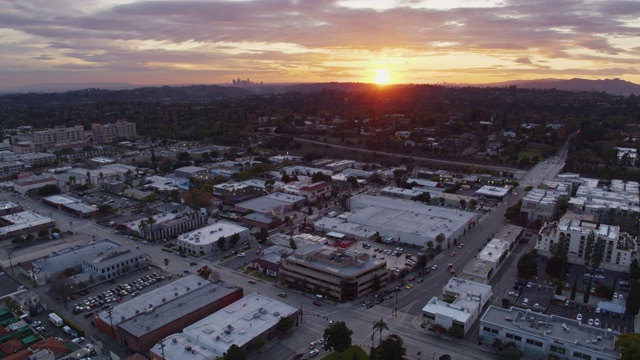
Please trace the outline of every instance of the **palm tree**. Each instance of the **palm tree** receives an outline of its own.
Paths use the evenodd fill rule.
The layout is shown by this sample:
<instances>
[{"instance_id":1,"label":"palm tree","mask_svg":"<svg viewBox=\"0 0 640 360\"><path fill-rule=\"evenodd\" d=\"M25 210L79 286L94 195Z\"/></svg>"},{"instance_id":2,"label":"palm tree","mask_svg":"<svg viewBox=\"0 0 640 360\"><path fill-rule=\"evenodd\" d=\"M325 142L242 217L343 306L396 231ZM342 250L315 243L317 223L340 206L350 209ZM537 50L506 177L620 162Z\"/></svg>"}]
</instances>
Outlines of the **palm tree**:
<instances>
[{"instance_id":1,"label":"palm tree","mask_svg":"<svg viewBox=\"0 0 640 360\"><path fill-rule=\"evenodd\" d=\"M143 219L141 221L140 219L139 225L138 223L139 229L144 230L144 234L143 236L143 231L140 231L140 233L141 237L146 238L146 234L147 220Z\"/></svg>"},{"instance_id":2,"label":"palm tree","mask_svg":"<svg viewBox=\"0 0 640 360\"><path fill-rule=\"evenodd\" d=\"M382 334L384 330L388 330L389 328L385 321L382 319L373 324L373 330L374 332L378 330L380 331L379 345L379 347L382 339Z\"/></svg>"}]
</instances>

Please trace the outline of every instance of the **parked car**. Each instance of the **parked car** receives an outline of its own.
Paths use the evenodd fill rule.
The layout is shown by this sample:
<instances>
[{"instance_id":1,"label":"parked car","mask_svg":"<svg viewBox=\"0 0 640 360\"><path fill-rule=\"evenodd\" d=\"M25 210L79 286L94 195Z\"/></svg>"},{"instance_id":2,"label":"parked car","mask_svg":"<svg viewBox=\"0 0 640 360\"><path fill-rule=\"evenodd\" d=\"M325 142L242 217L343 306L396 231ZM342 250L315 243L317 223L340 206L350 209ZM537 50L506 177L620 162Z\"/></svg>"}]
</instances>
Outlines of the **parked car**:
<instances>
[{"instance_id":1,"label":"parked car","mask_svg":"<svg viewBox=\"0 0 640 360\"><path fill-rule=\"evenodd\" d=\"M278 294L279 297L287 298L287 293L281 292L279 293Z\"/></svg>"},{"instance_id":2,"label":"parked car","mask_svg":"<svg viewBox=\"0 0 640 360\"><path fill-rule=\"evenodd\" d=\"M309 352L309 357L313 357L317 355L319 352L319 350L318 349L314 349Z\"/></svg>"},{"instance_id":3,"label":"parked car","mask_svg":"<svg viewBox=\"0 0 640 360\"><path fill-rule=\"evenodd\" d=\"M250 279L247 281L251 284L256 284L256 281L252 279Z\"/></svg>"},{"instance_id":4,"label":"parked car","mask_svg":"<svg viewBox=\"0 0 640 360\"><path fill-rule=\"evenodd\" d=\"M313 305L318 306L318 307L322 306L322 303L319 301L315 300L314 302L313 300Z\"/></svg>"}]
</instances>

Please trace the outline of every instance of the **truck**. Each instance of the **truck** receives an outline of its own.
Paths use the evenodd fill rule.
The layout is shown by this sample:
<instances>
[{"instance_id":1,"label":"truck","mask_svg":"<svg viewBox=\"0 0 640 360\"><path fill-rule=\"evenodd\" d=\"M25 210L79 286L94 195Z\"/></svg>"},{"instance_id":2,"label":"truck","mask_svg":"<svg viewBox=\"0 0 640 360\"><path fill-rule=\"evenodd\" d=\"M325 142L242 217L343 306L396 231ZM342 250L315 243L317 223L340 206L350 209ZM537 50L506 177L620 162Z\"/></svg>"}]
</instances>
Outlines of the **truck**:
<instances>
[{"instance_id":1,"label":"truck","mask_svg":"<svg viewBox=\"0 0 640 360\"><path fill-rule=\"evenodd\" d=\"M78 335L76 331L72 329L68 326L64 325L66 326L63 326L63 331L69 335L73 338L76 338Z\"/></svg>"},{"instance_id":2,"label":"truck","mask_svg":"<svg viewBox=\"0 0 640 360\"><path fill-rule=\"evenodd\" d=\"M49 316L49 320L57 327L62 327L64 324L64 322L60 316L59 316L55 313L51 313L47 316Z\"/></svg>"}]
</instances>

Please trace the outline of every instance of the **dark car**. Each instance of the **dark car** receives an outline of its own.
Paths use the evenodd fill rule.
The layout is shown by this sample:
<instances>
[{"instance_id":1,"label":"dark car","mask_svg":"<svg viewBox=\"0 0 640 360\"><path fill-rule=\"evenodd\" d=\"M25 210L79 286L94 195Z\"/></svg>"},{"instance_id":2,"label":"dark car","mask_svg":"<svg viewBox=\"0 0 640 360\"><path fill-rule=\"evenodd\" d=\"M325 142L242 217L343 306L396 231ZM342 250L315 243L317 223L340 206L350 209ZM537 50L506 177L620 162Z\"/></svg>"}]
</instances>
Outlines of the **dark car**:
<instances>
[{"instance_id":1,"label":"dark car","mask_svg":"<svg viewBox=\"0 0 640 360\"><path fill-rule=\"evenodd\" d=\"M252 284L256 284L256 281L252 279L249 279L248 282Z\"/></svg>"},{"instance_id":2,"label":"dark car","mask_svg":"<svg viewBox=\"0 0 640 360\"><path fill-rule=\"evenodd\" d=\"M313 305L318 306L318 307L322 306L322 303L319 301L315 300L314 302L313 300Z\"/></svg>"},{"instance_id":3,"label":"dark car","mask_svg":"<svg viewBox=\"0 0 640 360\"><path fill-rule=\"evenodd\" d=\"M91 317L94 313L95 312L88 312L83 316L86 318L87 318Z\"/></svg>"}]
</instances>

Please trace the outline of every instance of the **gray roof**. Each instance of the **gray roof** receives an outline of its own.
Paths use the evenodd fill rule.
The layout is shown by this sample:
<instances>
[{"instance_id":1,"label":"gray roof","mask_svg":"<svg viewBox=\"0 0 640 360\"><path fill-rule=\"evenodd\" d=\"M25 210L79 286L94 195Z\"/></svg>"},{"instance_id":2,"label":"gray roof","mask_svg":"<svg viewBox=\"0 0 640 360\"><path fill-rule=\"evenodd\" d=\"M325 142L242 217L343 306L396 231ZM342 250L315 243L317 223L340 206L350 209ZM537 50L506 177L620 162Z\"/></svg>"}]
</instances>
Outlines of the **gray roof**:
<instances>
[{"instance_id":1,"label":"gray roof","mask_svg":"<svg viewBox=\"0 0 640 360\"><path fill-rule=\"evenodd\" d=\"M107 252L113 249L120 247L120 245L108 239L104 239L92 245L83 246L79 245L72 246L52 252L48 257L35 260L32 264L36 272L44 272L50 274L55 274L63 271L68 268L81 265L83 259L87 257L94 256L101 252Z\"/></svg>"},{"instance_id":2,"label":"gray roof","mask_svg":"<svg viewBox=\"0 0 640 360\"><path fill-rule=\"evenodd\" d=\"M221 282L213 283L196 275L190 275L128 301L113 308L112 313L113 324L118 324L124 330L136 336L142 336L154 330L162 327L176 320L218 300L238 290L238 287ZM110 323L109 315L106 310L97 315L106 323Z\"/></svg>"}]
</instances>

